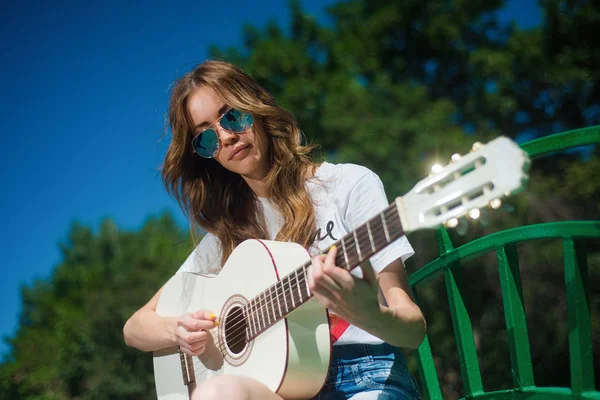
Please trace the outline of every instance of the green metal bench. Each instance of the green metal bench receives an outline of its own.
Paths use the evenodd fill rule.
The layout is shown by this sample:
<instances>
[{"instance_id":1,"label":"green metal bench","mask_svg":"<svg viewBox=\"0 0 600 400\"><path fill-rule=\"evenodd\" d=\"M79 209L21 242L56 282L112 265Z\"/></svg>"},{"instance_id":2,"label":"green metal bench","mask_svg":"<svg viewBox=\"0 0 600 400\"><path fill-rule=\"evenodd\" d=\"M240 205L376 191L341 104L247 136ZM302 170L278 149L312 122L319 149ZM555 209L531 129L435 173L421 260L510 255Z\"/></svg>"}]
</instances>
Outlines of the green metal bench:
<instances>
[{"instance_id":1,"label":"green metal bench","mask_svg":"<svg viewBox=\"0 0 600 400\"><path fill-rule=\"evenodd\" d=\"M600 392L595 389L589 301L587 253L582 242L588 238L600 238L600 221L566 221L525 226L495 233L454 248L447 231L442 228L436 232L441 256L409 276L413 291L443 274L449 303L465 397L469 399L600 399ZM540 239L553 239L562 241L565 279L571 384L571 388L551 387L539 387L535 385L517 253L517 243ZM484 392L471 321L458 282L462 262L477 258L494 251L497 261L510 357L513 387L509 389ZM600 126L552 135L522 144L522 149L528 152L532 160L551 153L581 146L600 143ZM415 353L423 395L427 399L443 399L428 336L423 343Z\"/></svg>"}]
</instances>

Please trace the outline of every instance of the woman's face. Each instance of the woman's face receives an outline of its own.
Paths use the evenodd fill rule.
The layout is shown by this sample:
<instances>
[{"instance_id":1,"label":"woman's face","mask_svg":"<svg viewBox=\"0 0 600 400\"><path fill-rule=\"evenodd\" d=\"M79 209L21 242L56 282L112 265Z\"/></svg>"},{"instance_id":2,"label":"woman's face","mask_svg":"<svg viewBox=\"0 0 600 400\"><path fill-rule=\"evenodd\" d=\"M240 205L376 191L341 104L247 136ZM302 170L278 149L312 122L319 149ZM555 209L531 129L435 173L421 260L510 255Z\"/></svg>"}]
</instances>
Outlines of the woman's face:
<instances>
[{"instance_id":1,"label":"woman's face","mask_svg":"<svg viewBox=\"0 0 600 400\"><path fill-rule=\"evenodd\" d=\"M222 128L219 123L215 123L231 106L224 103L210 87L202 86L194 91L189 100L189 112L194 125L194 135L210 127L216 131L219 137L219 150L214 157L222 166L231 171L239 174L246 179L261 180L265 177L268 169L267 157L268 147L268 140L256 118L250 130L240 133L232 133Z\"/></svg>"}]
</instances>

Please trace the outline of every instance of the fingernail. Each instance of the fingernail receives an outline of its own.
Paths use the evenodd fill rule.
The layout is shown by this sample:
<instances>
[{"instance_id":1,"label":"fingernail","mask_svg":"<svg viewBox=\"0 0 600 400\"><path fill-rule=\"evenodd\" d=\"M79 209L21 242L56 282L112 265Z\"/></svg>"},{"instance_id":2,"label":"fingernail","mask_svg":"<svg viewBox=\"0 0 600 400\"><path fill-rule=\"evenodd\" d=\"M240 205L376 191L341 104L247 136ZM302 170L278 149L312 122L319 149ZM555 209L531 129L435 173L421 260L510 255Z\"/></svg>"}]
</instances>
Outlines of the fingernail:
<instances>
[{"instance_id":1,"label":"fingernail","mask_svg":"<svg viewBox=\"0 0 600 400\"><path fill-rule=\"evenodd\" d=\"M214 323L215 326L218 326L219 324L219 322L215 320Z\"/></svg>"},{"instance_id":2,"label":"fingernail","mask_svg":"<svg viewBox=\"0 0 600 400\"><path fill-rule=\"evenodd\" d=\"M212 313L210 313L209 316L209 318L214 319L216 319L216 315Z\"/></svg>"},{"instance_id":3,"label":"fingernail","mask_svg":"<svg viewBox=\"0 0 600 400\"><path fill-rule=\"evenodd\" d=\"M331 246L329 251L331 251L337 248L335 247L337 246L333 245Z\"/></svg>"}]
</instances>

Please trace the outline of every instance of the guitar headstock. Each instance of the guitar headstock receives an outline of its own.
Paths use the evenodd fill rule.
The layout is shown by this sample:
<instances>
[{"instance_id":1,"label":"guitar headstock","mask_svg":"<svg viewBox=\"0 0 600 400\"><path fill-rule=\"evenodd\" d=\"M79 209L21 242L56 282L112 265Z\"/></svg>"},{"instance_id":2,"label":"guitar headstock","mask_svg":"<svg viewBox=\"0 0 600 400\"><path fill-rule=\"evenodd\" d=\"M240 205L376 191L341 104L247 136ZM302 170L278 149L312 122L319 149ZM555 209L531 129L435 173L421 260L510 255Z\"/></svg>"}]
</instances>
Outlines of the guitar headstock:
<instances>
[{"instance_id":1,"label":"guitar headstock","mask_svg":"<svg viewBox=\"0 0 600 400\"><path fill-rule=\"evenodd\" d=\"M418 183L406 194L396 200L404 233L420 229L435 228L443 224L453 228L458 222L458 218L468 214L475 218L479 215L479 209L488 206L495 208L500 207L502 198L523 189L528 180L529 156L515 142L505 137L499 137L484 145L476 143L471 152L463 156L455 154L449 164L443 167L437 166L433 169L432 174Z\"/></svg>"}]
</instances>

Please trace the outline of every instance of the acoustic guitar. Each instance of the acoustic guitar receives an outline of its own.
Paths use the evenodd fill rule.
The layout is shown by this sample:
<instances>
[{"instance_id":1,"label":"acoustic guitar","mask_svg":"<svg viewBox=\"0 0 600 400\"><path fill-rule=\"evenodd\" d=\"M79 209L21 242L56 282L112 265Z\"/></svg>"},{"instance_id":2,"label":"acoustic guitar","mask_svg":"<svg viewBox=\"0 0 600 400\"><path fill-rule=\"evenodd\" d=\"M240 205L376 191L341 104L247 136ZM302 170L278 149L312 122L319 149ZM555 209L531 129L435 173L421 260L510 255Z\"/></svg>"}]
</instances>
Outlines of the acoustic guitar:
<instances>
[{"instance_id":1,"label":"acoustic guitar","mask_svg":"<svg viewBox=\"0 0 600 400\"><path fill-rule=\"evenodd\" d=\"M312 398L321 388L327 376L330 359L329 313L312 297L307 278L307 268L312 264L308 250L297 244L263 240L248 240L237 246L217 276L211 277L188 273L178 273L167 282L158 301L157 314L164 316L176 316L201 309L213 310L220 324L211 331L219 356L208 360L202 356L192 357L173 347L154 352L154 366L157 395L160 400L189 399L188 386L222 374L238 375L254 378L287 400ZM528 180L527 172L530 162L527 154L508 138L499 137L485 145L476 144L471 152L461 157L457 153L448 165L441 167L364 224L335 243L337 249L336 266L351 270L403 235L417 230L437 228L442 225L455 226L459 217L476 214L484 206L499 207L502 197L522 189Z\"/></svg>"}]
</instances>

